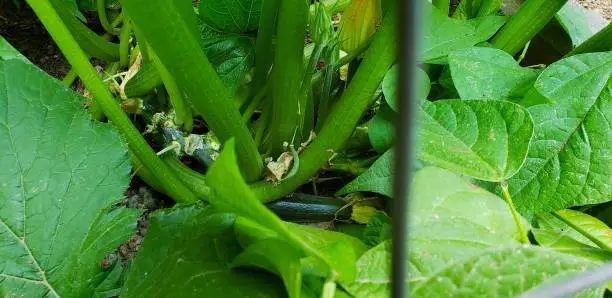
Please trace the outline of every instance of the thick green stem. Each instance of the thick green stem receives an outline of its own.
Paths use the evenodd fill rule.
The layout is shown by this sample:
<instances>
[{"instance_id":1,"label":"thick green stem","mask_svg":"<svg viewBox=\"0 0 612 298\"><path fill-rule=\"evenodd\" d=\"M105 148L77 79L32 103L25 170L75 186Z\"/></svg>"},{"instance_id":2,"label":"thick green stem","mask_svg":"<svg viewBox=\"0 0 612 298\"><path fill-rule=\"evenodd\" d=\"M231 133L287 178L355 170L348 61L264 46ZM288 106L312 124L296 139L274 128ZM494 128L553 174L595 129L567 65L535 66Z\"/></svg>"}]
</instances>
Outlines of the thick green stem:
<instances>
[{"instance_id":1,"label":"thick green stem","mask_svg":"<svg viewBox=\"0 0 612 298\"><path fill-rule=\"evenodd\" d=\"M96 3L96 8L98 12L98 16L100 23L105 31L110 34L114 34L114 29L109 22L109 20L106 11L106 1L104 0L97 0Z\"/></svg>"},{"instance_id":2,"label":"thick green stem","mask_svg":"<svg viewBox=\"0 0 612 298\"><path fill-rule=\"evenodd\" d=\"M186 166L175 156L169 156L161 158L177 177L181 181L195 194L198 199L206 200L210 194L210 188L206 185L205 176L192 170ZM164 189L152 173L144 167L138 158L130 150L130 156L132 160L132 164L136 175L139 177L151 187L157 191L169 195L168 191Z\"/></svg>"},{"instance_id":3,"label":"thick green stem","mask_svg":"<svg viewBox=\"0 0 612 298\"><path fill-rule=\"evenodd\" d=\"M251 101L246 108L244 113L243 114L243 119L246 124L250 121L253 114L257 108L261 103L269 89L269 84L265 84L263 88L253 97Z\"/></svg>"},{"instance_id":4,"label":"thick green stem","mask_svg":"<svg viewBox=\"0 0 612 298\"><path fill-rule=\"evenodd\" d=\"M160 184L177 202L191 202L197 200L192 192L183 185L170 171L167 167L149 146L125 114L102 81L84 53L58 14L48 0L26 0L29 4L81 79L86 87L94 96L96 103L101 107L105 114L112 122L127 138L129 147Z\"/></svg>"},{"instance_id":5,"label":"thick green stem","mask_svg":"<svg viewBox=\"0 0 612 298\"><path fill-rule=\"evenodd\" d=\"M523 3L518 11L502 28L491 40L491 44L495 47L503 50L513 55L517 54L525 45L531 39L549 22L568 0L528 0Z\"/></svg>"},{"instance_id":6,"label":"thick green stem","mask_svg":"<svg viewBox=\"0 0 612 298\"><path fill-rule=\"evenodd\" d=\"M238 149L241 153L238 158L241 171L246 181L254 181L259 179L263 173L263 163L249 129L242 120L238 107L232 103L236 102L233 96L225 86L210 63L201 45L200 35L197 31L197 22L190 2L154 0L130 0L123 3L123 8L143 37L172 77L184 96L192 105L194 110L202 115L208 126L222 142L235 138Z\"/></svg>"},{"instance_id":7,"label":"thick green stem","mask_svg":"<svg viewBox=\"0 0 612 298\"><path fill-rule=\"evenodd\" d=\"M529 244L530 242L525 229L523 226L520 216L516 210L514 205L510 194L508 190L506 181L500 184L502 191L503 197L507 204L511 212L517 228L519 232L519 236L522 243Z\"/></svg>"},{"instance_id":8,"label":"thick green stem","mask_svg":"<svg viewBox=\"0 0 612 298\"><path fill-rule=\"evenodd\" d=\"M210 188L207 186L204 175L192 170L182 163L176 156L172 156L162 158L164 161L177 177L200 199L206 200L210 194Z\"/></svg>"},{"instance_id":9,"label":"thick green stem","mask_svg":"<svg viewBox=\"0 0 612 298\"><path fill-rule=\"evenodd\" d=\"M563 222L582 235L594 243L602 249L612 252L612 247L611 247L603 241L602 241L597 237L593 235L579 226L575 224L557 212L552 212L551 214L555 217Z\"/></svg>"},{"instance_id":10,"label":"thick green stem","mask_svg":"<svg viewBox=\"0 0 612 298\"><path fill-rule=\"evenodd\" d=\"M603 52L612 50L612 22L603 29L585 41L565 56L566 57L572 56L578 54L596 52Z\"/></svg>"},{"instance_id":11,"label":"thick green stem","mask_svg":"<svg viewBox=\"0 0 612 298\"><path fill-rule=\"evenodd\" d=\"M263 0L261 6L261 12L259 21L259 25L257 33L255 57L255 72L253 84L253 94L258 94L265 84L268 78L268 74L272 65L273 57L273 36L275 32L276 19L278 11L279 0Z\"/></svg>"},{"instance_id":12,"label":"thick green stem","mask_svg":"<svg viewBox=\"0 0 612 298\"><path fill-rule=\"evenodd\" d=\"M77 77L78 77L77 74L74 69L70 69L70 70L62 80L62 82L68 86L71 86L74 82Z\"/></svg>"},{"instance_id":13,"label":"thick green stem","mask_svg":"<svg viewBox=\"0 0 612 298\"><path fill-rule=\"evenodd\" d=\"M124 20L120 35L120 67L127 67L129 63L129 49L130 43L129 45L132 29L131 23L128 19Z\"/></svg>"},{"instance_id":14,"label":"thick green stem","mask_svg":"<svg viewBox=\"0 0 612 298\"><path fill-rule=\"evenodd\" d=\"M310 178L327 162L334 152L340 150L353 133L354 129L363 115L375 100L375 93L387 71L396 60L396 51L395 46L398 42L395 13L391 10L387 14L380 29L376 34L360 66L348 88L339 101L332 109L322 129L315 139L300 156L300 167L296 175L289 179L284 180L277 185L266 183L260 183L252 185L259 199L264 202L269 202L281 198L294 190Z\"/></svg>"},{"instance_id":15,"label":"thick green stem","mask_svg":"<svg viewBox=\"0 0 612 298\"><path fill-rule=\"evenodd\" d=\"M277 32L277 40L274 63L273 84L272 92L273 96L270 135L271 155L276 156L283 152L283 142L289 142L295 144L300 144L300 135L295 133L301 116L303 118L304 108L299 105L303 97L301 85L304 72L303 60L304 56L304 37L308 21L308 6L306 1L302 0L282 1L279 8Z\"/></svg>"}]
</instances>

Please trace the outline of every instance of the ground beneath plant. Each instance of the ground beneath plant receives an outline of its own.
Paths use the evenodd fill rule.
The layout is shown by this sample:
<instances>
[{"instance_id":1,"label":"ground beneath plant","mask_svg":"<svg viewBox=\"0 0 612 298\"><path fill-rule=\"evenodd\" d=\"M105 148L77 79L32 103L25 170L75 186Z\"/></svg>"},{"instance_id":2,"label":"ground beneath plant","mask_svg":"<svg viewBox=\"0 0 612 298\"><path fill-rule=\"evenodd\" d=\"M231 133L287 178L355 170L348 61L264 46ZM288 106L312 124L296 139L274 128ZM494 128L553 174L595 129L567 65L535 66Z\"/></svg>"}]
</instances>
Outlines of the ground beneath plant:
<instances>
[{"instance_id":1,"label":"ground beneath plant","mask_svg":"<svg viewBox=\"0 0 612 298\"><path fill-rule=\"evenodd\" d=\"M612 20L612 0L574 0L577 2L588 10L593 12L598 13L605 19L609 22Z\"/></svg>"}]
</instances>

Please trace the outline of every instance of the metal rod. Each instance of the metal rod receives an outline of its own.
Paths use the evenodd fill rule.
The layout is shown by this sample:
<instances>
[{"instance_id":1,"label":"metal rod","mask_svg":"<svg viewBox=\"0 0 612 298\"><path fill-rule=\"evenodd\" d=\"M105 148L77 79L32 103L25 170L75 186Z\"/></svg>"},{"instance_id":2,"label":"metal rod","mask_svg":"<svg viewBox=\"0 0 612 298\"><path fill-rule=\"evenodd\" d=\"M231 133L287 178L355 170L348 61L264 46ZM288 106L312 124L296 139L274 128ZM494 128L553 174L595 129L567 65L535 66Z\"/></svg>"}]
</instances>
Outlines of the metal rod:
<instances>
[{"instance_id":1,"label":"metal rod","mask_svg":"<svg viewBox=\"0 0 612 298\"><path fill-rule=\"evenodd\" d=\"M408 217L410 185L412 175L413 151L415 138L414 134L417 94L416 72L417 68L417 54L419 50L421 22L420 1L404 1L400 0L396 3L400 6L399 26L400 42L398 46L398 61L400 68L400 78L398 86L399 102L399 116L396 122L396 159L395 168L392 244L392 297L403 298L409 295L406 282L407 276L407 261L408 246L407 241L408 237Z\"/></svg>"},{"instance_id":2,"label":"metal rod","mask_svg":"<svg viewBox=\"0 0 612 298\"><path fill-rule=\"evenodd\" d=\"M536 288L522 294L517 298L551 298L572 297L576 294L581 291L599 286L601 286L607 282L612 281L612 263L606 263L606 264L591 270L586 271L570 279L564 279L552 284Z\"/></svg>"}]
</instances>

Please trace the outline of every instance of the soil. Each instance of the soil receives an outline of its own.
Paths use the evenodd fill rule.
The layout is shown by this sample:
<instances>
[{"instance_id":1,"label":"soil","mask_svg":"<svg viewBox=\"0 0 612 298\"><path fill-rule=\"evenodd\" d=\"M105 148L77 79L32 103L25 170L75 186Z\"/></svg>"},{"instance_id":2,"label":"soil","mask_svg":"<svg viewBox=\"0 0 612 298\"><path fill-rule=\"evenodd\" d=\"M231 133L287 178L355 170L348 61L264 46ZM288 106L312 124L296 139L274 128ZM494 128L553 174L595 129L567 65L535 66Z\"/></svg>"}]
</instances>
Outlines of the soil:
<instances>
[{"instance_id":1,"label":"soil","mask_svg":"<svg viewBox=\"0 0 612 298\"><path fill-rule=\"evenodd\" d=\"M612 21L612 0L574 0L578 3L584 7L588 10L598 13L605 19L608 21Z\"/></svg>"},{"instance_id":2,"label":"soil","mask_svg":"<svg viewBox=\"0 0 612 298\"><path fill-rule=\"evenodd\" d=\"M68 73L70 66L45 29L28 6L24 2L20 9L14 8L13 1L0 1L0 35L19 51L33 63L51 75L60 79Z\"/></svg>"}]
</instances>

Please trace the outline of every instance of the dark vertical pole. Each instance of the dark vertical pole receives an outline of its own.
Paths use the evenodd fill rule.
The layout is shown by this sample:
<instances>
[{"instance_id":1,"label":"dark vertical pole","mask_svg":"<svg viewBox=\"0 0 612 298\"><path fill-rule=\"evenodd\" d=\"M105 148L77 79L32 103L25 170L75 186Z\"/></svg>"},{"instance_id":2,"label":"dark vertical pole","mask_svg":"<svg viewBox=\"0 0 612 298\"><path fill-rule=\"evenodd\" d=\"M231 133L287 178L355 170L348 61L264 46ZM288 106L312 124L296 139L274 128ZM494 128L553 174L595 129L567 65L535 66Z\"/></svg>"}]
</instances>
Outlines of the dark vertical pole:
<instances>
[{"instance_id":1,"label":"dark vertical pole","mask_svg":"<svg viewBox=\"0 0 612 298\"><path fill-rule=\"evenodd\" d=\"M416 75L417 61L417 56L420 46L420 31L421 25L420 0L400 0L397 2L399 9L399 25L400 43L398 47L398 62L400 66L400 79L398 83L399 105L399 115L396 125L397 136L394 190L392 264L392 297L399 298L407 297L409 293L405 282L407 275L407 256L408 248L407 244L408 228L408 198L410 191L411 174L415 136L414 132L416 111L417 93Z\"/></svg>"}]
</instances>

